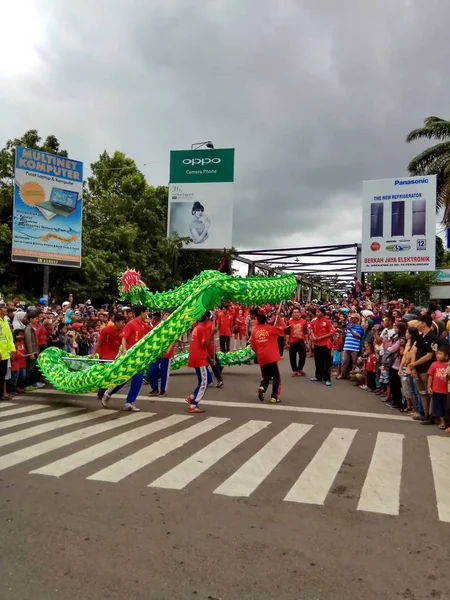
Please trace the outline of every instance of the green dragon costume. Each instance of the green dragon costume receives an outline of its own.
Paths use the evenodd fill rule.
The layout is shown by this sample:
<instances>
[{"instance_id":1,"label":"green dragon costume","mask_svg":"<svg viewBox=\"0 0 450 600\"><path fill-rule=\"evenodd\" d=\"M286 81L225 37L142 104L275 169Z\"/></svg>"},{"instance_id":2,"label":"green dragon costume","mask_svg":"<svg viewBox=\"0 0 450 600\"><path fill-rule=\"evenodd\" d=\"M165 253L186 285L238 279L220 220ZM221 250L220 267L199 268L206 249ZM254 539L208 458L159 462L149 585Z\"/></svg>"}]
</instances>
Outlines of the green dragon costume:
<instances>
[{"instance_id":1,"label":"green dragon costume","mask_svg":"<svg viewBox=\"0 0 450 600\"><path fill-rule=\"evenodd\" d=\"M144 371L190 328L206 311L228 300L248 304L278 303L293 296L296 286L296 278L292 275L284 275L277 277L253 277L249 278L229 276L216 271L205 271L177 289L161 293L151 293L141 280L139 272L128 270L119 277L121 297L135 304L144 304L149 308L156 310L176 309L170 315L134 346L111 363L97 363L92 360L92 366L78 371L73 371L63 357L73 356L60 349L53 347L47 349L38 356L38 365L45 378L56 388L67 393L80 394L125 383L136 373ZM254 355L251 349L248 347L242 350L226 354L217 353L223 365L247 363L251 361ZM182 353L173 360L173 369L186 365L188 353Z\"/></svg>"}]
</instances>

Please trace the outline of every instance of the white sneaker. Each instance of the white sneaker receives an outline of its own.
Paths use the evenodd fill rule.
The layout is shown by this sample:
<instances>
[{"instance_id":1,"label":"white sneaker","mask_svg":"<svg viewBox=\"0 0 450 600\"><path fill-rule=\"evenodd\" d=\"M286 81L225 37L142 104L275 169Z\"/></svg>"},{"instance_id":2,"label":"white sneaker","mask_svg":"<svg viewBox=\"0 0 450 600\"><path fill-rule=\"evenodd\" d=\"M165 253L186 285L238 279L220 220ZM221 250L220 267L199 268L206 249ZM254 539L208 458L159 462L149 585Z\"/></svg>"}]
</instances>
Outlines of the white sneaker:
<instances>
[{"instance_id":1,"label":"white sneaker","mask_svg":"<svg viewBox=\"0 0 450 600\"><path fill-rule=\"evenodd\" d=\"M41 382L37 382L36 384L36 388L40 389L45 387L45 384Z\"/></svg>"},{"instance_id":2,"label":"white sneaker","mask_svg":"<svg viewBox=\"0 0 450 600\"><path fill-rule=\"evenodd\" d=\"M139 412L140 412L140 409L133 404L135 403L129 403L127 402L123 408L124 411Z\"/></svg>"},{"instance_id":3,"label":"white sneaker","mask_svg":"<svg viewBox=\"0 0 450 600\"><path fill-rule=\"evenodd\" d=\"M106 408L107 408L109 402L111 398L111 395L106 391L103 396L101 400L102 406Z\"/></svg>"}]
</instances>

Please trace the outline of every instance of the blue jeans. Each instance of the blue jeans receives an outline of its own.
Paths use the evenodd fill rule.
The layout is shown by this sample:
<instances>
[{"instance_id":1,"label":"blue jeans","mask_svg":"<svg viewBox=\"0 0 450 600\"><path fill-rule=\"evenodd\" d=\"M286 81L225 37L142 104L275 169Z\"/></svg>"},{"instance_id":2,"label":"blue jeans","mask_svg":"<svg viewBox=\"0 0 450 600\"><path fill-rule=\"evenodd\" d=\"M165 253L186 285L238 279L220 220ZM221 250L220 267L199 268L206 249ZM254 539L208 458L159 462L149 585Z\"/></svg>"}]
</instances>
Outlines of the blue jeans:
<instances>
[{"instance_id":1,"label":"blue jeans","mask_svg":"<svg viewBox=\"0 0 450 600\"><path fill-rule=\"evenodd\" d=\"M27 365L26 368L26 386L33 386L35 385L37 381L36 364L36 360L29 357L27 357L26 360Z\"/></svg>"},{"instance_id":2,"label":"blue jeans","mask_svg":"<svg viewBox=\"0 0 450 600\"><path fill-rule=\"evenodd\" d=\"M129 391L127 397L126 402L131 404L135 402L136 399L139 394L142 384L144 375L141 373L136 373L131 379L131 383ZM116 393L122 389L128 382L114 387L107 390L108 394L112 395Z\"/></svg>"},{"instance_id":3,"label":"blue jeans","mask_svg":"<svg viewBox=\"0 0 450 600\"><path fill-rule=\"evenodd\" d=\"M151 363L148 370L148 377L151 389L152 390L158 390L162 393L166 392L167 388L170 370L170 366L171 358L158 358L155 363ZM160 388L158 383L158 379L160 379Z\"/></svg>"},{"instance_id":4,"label":"blue jeans","mask_svg":"<svg viewBox=\"0 0 450 600\"><path fill-rule=\"evenodd\" d=\"M424 415L424 411L419 391L418 390L417 385L414 378L410 375L408 375L409 382L412 395L412 398L416 412L421 415Z\"/></svg>"},{"instance_id":5,"label":"blue jeans","mask_svg":"<svg viewBox=\"0 0 450 600\"><path fill-rule=\"evenodd\" d=\"M446 404L447 400L447 394L433 392L432 401L432 410L433 416L442 418L445 417Z\"/></svg>"},{"instance_id":6,"label":"blue jeans","mask_svg":"<svg viewBox=\"0 0 450 600\"><path fill-rule=\"evenodd\" d=\"M15 371L11 371L10 386L10 392L15 393L17 389L17 385L19 384L19 387L22 388L25 386L26 380L26 368L22 368Z\"/></svg>"}]
</instances>

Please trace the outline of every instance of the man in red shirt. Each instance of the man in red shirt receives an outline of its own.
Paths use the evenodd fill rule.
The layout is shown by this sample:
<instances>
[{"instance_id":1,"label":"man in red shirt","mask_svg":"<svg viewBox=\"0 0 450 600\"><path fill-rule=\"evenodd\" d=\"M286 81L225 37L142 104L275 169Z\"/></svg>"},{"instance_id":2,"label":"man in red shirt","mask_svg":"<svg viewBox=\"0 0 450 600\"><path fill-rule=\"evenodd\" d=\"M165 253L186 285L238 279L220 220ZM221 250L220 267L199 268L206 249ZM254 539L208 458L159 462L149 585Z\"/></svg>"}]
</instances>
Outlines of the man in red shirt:
<instances>
[{"instance_id":1,"label":"man in red shirt","mask_svg":"<svg viewBox=\"0 0 450 600\"><path fill-rule=\"evenodd\" d=\"M232 333L233 317L228 311L228 308L225 306L218 314L217 318L217 322L219 333L220 347L221 351L225 353L230 351L230 342Z\"/></svg>"},{"instance_id":2,"label":"man in red shirt","mask_svg":"<svg viewBox=\"0 0 450 600\"><path fill-rule=\"evenodd\" d=\"M123 330L126 324L126 320L124 316L116 314L113 320L114 325L106 326L101 330L95 347L90 357L91 358L98 353L99 358L103 360L114 361L118 355L120 347L122 343L122 336ZM107 389L99 389L97 393L97 398L101 401Z\"/></svg>"},{"instance_id":3,"label":"man in red shirt","mask_svg":"<svg viewBox=\"0 0 450 600\"><path fill-rule=\"evenodd\" d=\"M147 307L138 304L134 309L135 318L128 322L123 330L122 339L122 351L125 352L131 348L149 333L150 329L150 325L146 322L147 318ZM135 406L134 403L140 391L143 380L143 372L134 374L131 380L131 384L123 410L138 412L141 410ZM102 401L102 405L106 408L112 395L116 393L126 385L122 384L108 389L104 394Z\"/></svg>"},{"instance_id":4,"label":"man in red shirt","mask_svg":"<svg viewBox=\"0 0 450 600\"><path fill-rule=\"evenodd\" d=\"M301 317L300 309L294 308L292 312L292 316L287 325L286 345L289 349L289 357L292 370L292 376L295 377L299 375L305 376L305 373L303 369L306 359L306 347L305 343L306 327L306 320Z\"/></svg>"},{"instance_id":5,"label":"man in red shirt","mask_svg":"<svg viewBox=\"0 0 450 600\"><path fill-rule=\"evenodd\" d=\"M330 320L326 316L326 308L322 306L318 308L316 318L312 320L310 326L311 336L311 340L314 346L315 372L315 376L310 381L319 382L323 381L327 386L331 386L331 339L335 331Z\"/></svg>"},{"instance_id":6,"label":"man in red shirt","mask_svg":"<svg viewBox=\"0 0 450 600\"><path fill-rule=\"evenodd\" d=\"M171 359L174 358L174 344L172 344L163 355L162 357L157 358L155 362L150 364L148 371L148 378L151 389L149 393L150 396L160 396L162 397L166 395L170 371L170 367ZM161 322L161 312L154 312L152 318L152 323L151 327L152 329L158 326ZM160 384L158 383L160 379Z\"/></svg>"},{"instance_id":7,"label":"man in red shirt","mask_svg":"<svg viewBox=\"0 0 450 600\"><path fill-rule=\"evenodd\" d=\"M189 395L186 399L189 405L188 412L193 413L203 413L205 410L197 406L205 394L207 387L213 380L208 368L208 350L211 340L216 332L214 327L210 333L205 323L210 319L210 314L208 310L202 317L200 321L193 329L189 351L188 366L195 369L198 381L198 384L193 393Z\"/></svg>"},{"instance_id":8,"label":"man in red shirt","mask_svg":"<svg viewBox=\"0 0 450 600\"><path fill-rule=\"evenodd\" d=\"M272 394L270 401L272 403L279 403L281 391L281 378L278 363L281 359L278 343L278 337L283 331L283 327L267 324L266 316L258 313L256 322L253 327L250 342L250 347L255 351L259 366L260 364L262 379L258 391L258 397L260 401L264 401L264 397L268 387L271 377L273 380Z\"/></svg>"}]
</instances>

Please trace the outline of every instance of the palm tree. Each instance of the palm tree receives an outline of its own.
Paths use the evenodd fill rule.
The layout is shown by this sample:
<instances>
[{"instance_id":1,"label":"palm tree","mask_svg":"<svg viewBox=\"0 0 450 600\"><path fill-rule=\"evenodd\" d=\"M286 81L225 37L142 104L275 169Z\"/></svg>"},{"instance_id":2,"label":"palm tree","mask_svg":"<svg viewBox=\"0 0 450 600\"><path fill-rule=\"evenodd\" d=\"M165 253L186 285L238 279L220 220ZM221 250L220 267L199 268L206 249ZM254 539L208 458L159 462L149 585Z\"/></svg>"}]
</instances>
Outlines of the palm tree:
<instances>
[{"instance_id":1,"label":"palm tree","mask_svg":"<svg viewBox=\"0 0 450 600\"><path fill-rule=\"evenodd\" d=\"M450 225L450 121L438 117L432 116L424 119L424 126L414 130L409 133L405 141L409 142L423 138L439 140L439 143L427 149L412 159L408 166L408 170L412 176L419 175L431 175L433 174L437 176L437 210L444 208L444 216L443 221L446 225Z\"/></svg>"}]
</instances>

